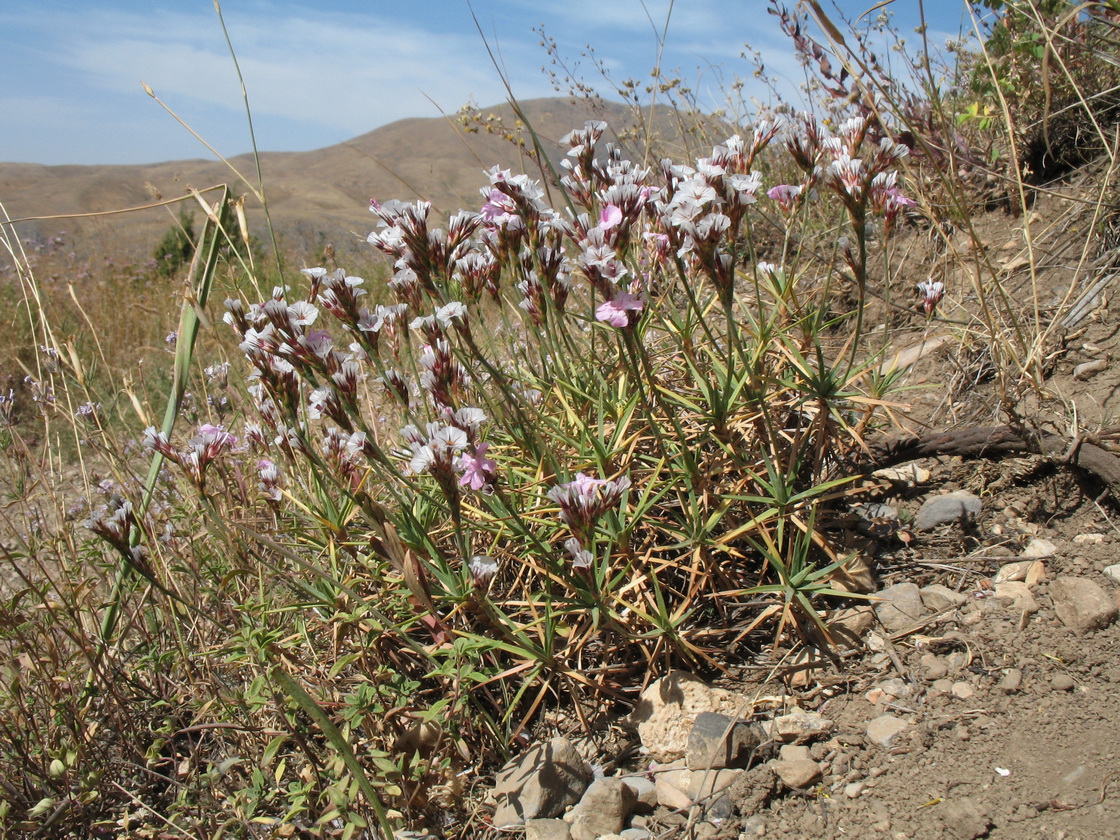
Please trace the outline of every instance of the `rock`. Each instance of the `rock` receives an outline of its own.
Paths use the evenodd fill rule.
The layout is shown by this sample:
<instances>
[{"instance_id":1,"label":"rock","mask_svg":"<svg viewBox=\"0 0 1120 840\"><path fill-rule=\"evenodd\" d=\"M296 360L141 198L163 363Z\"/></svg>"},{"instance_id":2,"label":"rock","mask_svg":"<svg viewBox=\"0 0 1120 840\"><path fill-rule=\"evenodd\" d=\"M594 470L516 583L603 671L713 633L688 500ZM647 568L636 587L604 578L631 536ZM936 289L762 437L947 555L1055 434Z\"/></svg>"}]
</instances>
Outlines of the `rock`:
<instances>
[{"instance_id":1,"label":"rock","mask_svg":"<svg viewBox=\"0 0 1120 840\"><path fill-rule=\"evenodd\" d=\"M1103 570L1104 574L1114 582L1120 585L1120 564L1113 564L1108 566Z\"/></svg>"},{"instance_id":2,"label":"rock","mask_svg":"<svg viewBox=\"0 0 1120 840\"><path fill-rule=\"evenodd\" d=\"M867 724L866 731L867 736L870 741L880 747L889 747L900 733L906 730L910 726L906 721L892 714L885 714L875 718Z\"/></svg>"},{"instance_id":3,"label":"rock","mask_svg":"<svg viewBox=\"0 0 1120 840\"><path fill-rule=\"evenodd\" d=\"M976 840L987 835L992 825L991 821L974 800L965 797L958 799L952 799L942 803L939 809L939 814L949 835L956 840Z\"/></svg>"},{"instance_id":4,"label":"rock","mask_svg":"<svg viewBox=\"0 0 1120 840\"><path fill-rule=\"evenodd\" d=\"M832 721L815 712L796 708L787 714L775 717L766 729L770 738L786 741L803 741L830 731L834 725Z\"/></svg>"},{"instance_id":5,"label":"rock","mask_svg":"<svg viewBox=\"0 0 1120 840\"><path fill-rule=\"evenodd\" d=\"M935 612L962 605L967 602L968 596L962 593L957 592L941 584L933 584L920 588L920 594L921 600L927 609Z\"/></svg>"},{"instance_id":6,"label":"rock","mask_svg":"<svg viewBox=\"0 0 1120 840\"><path fill-rule=\"evenodd\" d=\"M686 756L689 734L699 714L705 712L715 712L737 719L753 707L749 698L723 689L710 687L706 683L683 671L673 671L646 688L630 718L636 726L642 743L656 760L663 762L673 761Z\"/></svg>"},{"instance_id":7,"label":"rock","mask_svg":"<svg viewBox=\"0 0 1120 840\"><path fill-rule=\"evenodd\" d=\"M927 680L931 682L941 679L947 676L948 672L948 666L942 658L934 654L928 652L921 655L919 662L922 670L923 677Z\"/></svg>"},{"instance_id":8,"label":"rock","mask_svg":"<svg viewBox=\"0 0 1120 840\"><path fill-rule=\"evenodd\" d=\"M643 828L633 827L624 830L619 834L621 840L649 840L652 836L649 830Z\"/></svg>"},{"instance_id":9,"label":"rock","mask_svg":"<svg viewBox=\"0 0 1120 840\"><path fill-rule=\"evenodd\" d=\"M1108 627L1117 617L1117 605L1099 585L1087 579L1069 576L1060 576L1054 580L1050 586L1050 595L1054 602L1055 611L1062 622L1077 633L1083 634Z\"/></svg>"},{"instance_id":10,"label":"rock","mask_svg":"<svg viewBox=\"0 0 1120 840\"><path fill-rule=\"evenodd\" d=\"M1017 668L1010 668L1005 673L998 685L999 689L1007 693L1014 693L1021 689L1023 674L1021 670Z\"/></svg>"},{"instance_id":11,"label":"rock","mask_svg":"<svg viewBox=\"0 0 1120 840\"><path fill-rule=\"evenodd\" d=\"M1028 585L1021 581L1007 581L995 584L994 591L996 597L1012 599L1013 610L1030 613L1038 612L1040 606L1033 596Z\"/></svg>"},{"instance_id":12,"label":"rock","mask_svg":"<svg viewBox=\"0 0 1120 840\"><path fill-rule=\"evenodd\" d=\"M953 682L951 689L952 694L959 699L970 699L975 693L975 689L970 683L963 681Z\"/></svg>"},{"instance_id":13,"label":"rock","mask_svg":"<svg viewBox=\"0 0 1120 840\"><path fill-rule=\"evenodd\" d=\"M1057 554L1057 546L1051 541L1041 538L1036 537L1031 540L1022 552L1021 557L1028 559L1043 559L1052 557Z\"/></svg>"},{"instance_id":14,"label":"rock","mask_svg":"<svg viewBox=\"0 0 1120 840\"><path fill-rule=\"evenodd\" d=\"M1020 560L1002 565L992 580L995 584L1016 581L1024 581L1031 577L1041 579L1044 575L1044 564L1037 560Z\"/></svg>"},{"instance_id":15,"label":"rock","mask_svg":"<svg viewBox=\"0 0 1120 840\"><path fill-rule=\"evenodd\" d=\"M1050 682L1053 689L1057 691L1071 691L1075 686L1075 681L1070 675L1064 672L1058 672L1052 676Z\"/></svg>"},{"instance_id":16,"label":"rock","mask_svg":"<svg viewBox=\"0 0 1120 840\"><path fill-rule=\"evenodd\" d=\"M655 777L655 787L658 804L671 810L680 810L689 808L692 804L692 799L686 791L681 786L687 787L687 778L682 775L692 771L680 770L658 773Z\"/></svg>"},{"instance_id":17,"label":"rock","mask_svg":"<svg viewBox=\"0 0 1120 840\"><path fill-rule=\"evenodd\" d=\"M579 801L591 779L591 774L571 743L563 738L554 738L547 743L535 745L500 771L497 776L494 792L497 808L492 822L496 827L518 826L531 819L558 816L566 807Z\"/></svg>"},{"instance_id":18,"label":"rock","mask_svg":"<svg viewBox=\"0 0 1120 840\"><path fill-rule=\"evenodd\" d=\"M902 679L894 678L878 684L865 693L865 698L872 704L883 702L892 702L897 699L910 696L912 690Z\"/></svg>"},{"instance_id":19,"label":"rock","mask_svg":"<svg viewBox=\"0 0 1120 840\"><path fill-rule=\"evenodd\" d=\"M570 813L571 834L572 840L595 840L605 834L616 834L622 830L633 809L636 800L633 792L620 778L599 778L592 783Z\"/></svg>"},{"instance_id":20,"label":"rock","mask_svg":"<svg viewBox=\"0 0 1120 840\"><path fill-rule=\"evenodd\" d=\"M718 824L734 816L736 811L736 806L731 796L727 795L722 795L715 798L704 810L704 817L707 822Z\"/></svg>"},{"instance_id":21,"label":"rock","mask_svg":"<svg viewBox=\"0 0 1120 840\"><path fill-rule=\"evenodd\" d=\"M728 767L746 767L753 753L761 743L762 736L758 729L745 721L739 721L726 715L712 712L701 712L696 718L688 737L687 750L687 765L692 770L717 769Z\"/></svg>"},{"instance_id":22,"label":"rock","mask_svg":"<svg viewBox=\"0 0 1120 840\"><path fill-rule=\"evenodd\" d=\"M766 832L766 824L765 817L760 814L755 814L744 820L741 829L740 838L759 837L765 836Z\"/></svg>"},{"instance_id":23,"label":"rock","mask_svg":"<svg viewBox=\"0 0 1120 840\"><path fill-rule=\"evenodd\" d=\"M864 783L856 781L846 784L844 788L845 796L850 799L855 799L860 796L864 789Z\"/></svg>"},{"instance_id":24,"label":"rock","mask_svg":"<svg viewBox=\"0 0 1120 840\"><path fill-rule=\"evenodd\" d=\"M940 525L965 520L973 520L980 514L982 507L980 499L974 495L965 491L956 491L951 493L930 497L923 503L916 516L913 525L916 530L930 530Z\"/></svg>"},{"instance_id":25,"label":"rock","mask_svg":"<svg viewBox=\"0 0 1120 840\"><path fill-rule=\"evenodd\" d=\"M1078 380L1086 380L1098 373L1108 368L1108 361L1105 359L1098 359L1082 363L1075 366L1073 373L1074 378Z\"/></svg>"},{"instance_id":26,"label":"rock","mask_svg":"<svg viewBox=\"0 0 1120 840\"><path fill-rule=\"evenodd\" d=\"M1080 545L1091 544L1089 545L1102 544L1106 538L1104 534L1098 533L1085 533L1083 534L1078 534L1073 537L1073 543Z\"/></svg>"},{"instance_id":27,"label":"rock","mask_svg":"<svg viewBox=\"0 0 1120 840\"><path fill-rule=\"evenodd\" d=\"M905 466L882 468L871 474L875 478L913 485L927 484L932 477L930 471L915 464L910 464Z\"/></svg>"},{"instance_id":28,"label":"rock","mask_svg":"<svg viewBox=\"0 0 1120 840\"><path fill-rule=\"evenodd\" d=\"M785 786L794 789L804 789L820 779L822 774L818 763L810 759L784 760L771 761L771 767Z\"/></svg>"},{"instance_id":29,"label":"rock","mask_svg":"<svg viewBox=\"0 0 1120 840\"><path fill-rule=\"evenodd\" d=\"M635 798L635 810L642 812L648 812L656 808L658 801L655 782L646 775L629 775L621 777L623 782L630 788Z\"/></svg>"},{"instance_id":30,"label":"rock","mask_svg":"<svg viewBox=\"0 0 1120 840\"><path fill-rule=\"evenodd\" d=\"M875 608L878 619L888 631L895 632L909 628L920 621L927 614L918 585L907 582L893 585L877 593L876 597L881 599Z\"/></svg>"},{"instance_id":31,"label":"rock","mask_svg":"<svg viewBox=\"0 0 1120 840\"><path fill-rule=\"evenodd\" d=\"M570 840L571 835L569 826L563 819L545 819L531 819L525 822L525 840Z\"/></svg>"},{"instance_id":32,"label":"rock","mask_svg":"<svg viewBox=\"0 0 1120 840\"><path fill-rule=\"evenodd\" d=\"M801 745L795 745L791 744L782 746L779 751L779 759L785 761L789 761L812 760L812 753L809 747Z\"/></svg>"},{"instance_id":33,"label":"rock","mask_svg":"<svg viewBox=\"0 0 1120 840\"><path fill-rule=\"evenodd\" d=\"M855 649L861 645L864 635L870 630L874 623L874 609L870 606L859 606L836 611L827 626L835 642Z\"/></svg>"},{"instance_id":34,"label":"rock","mask_svg":"<svg viewBox=\"0 0 1120 840\"><path fill-rule=\"evenodd\" d=\"M712 795L728 789L745 771L737 768L728 768L715 771L686 771L690 774L687 780L687 792L694 801L709 799Z\"/></svg>"}]
</instances>

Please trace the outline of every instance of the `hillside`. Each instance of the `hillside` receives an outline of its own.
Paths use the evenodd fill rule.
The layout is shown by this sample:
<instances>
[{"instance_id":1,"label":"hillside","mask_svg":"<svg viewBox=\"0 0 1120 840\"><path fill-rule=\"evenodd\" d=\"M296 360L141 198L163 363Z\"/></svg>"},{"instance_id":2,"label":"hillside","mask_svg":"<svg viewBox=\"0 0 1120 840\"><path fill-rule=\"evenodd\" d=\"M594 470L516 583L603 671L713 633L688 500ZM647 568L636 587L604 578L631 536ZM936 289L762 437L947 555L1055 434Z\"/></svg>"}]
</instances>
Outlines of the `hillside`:
<instances>
[{"instance_id":1,"label":"hillside","mask_svg":"<svg viewBox=\"0 0 1120 840\"><path fill-rule=\"evenodd\" d=\"M468 131L452 117L397 121L341 144L307 152L264 152L261 157L266 194L274 222L286 247L306 251L330 242L344 255L350 244L363 240L371 223L366 207L370 198L427 199L441 211L477 206L485 170L495 164L535 173L536 168L502 132ZM0 197L11 218L65 216L135 207L184 194L188 187L202 188L236 179L223 162L198 159L145 165L73 166L0 163ZM19 224L21 236L46 238L66 230L71 247L79 249L83 256L144 259L172 221L173 210L159 208L126 214L85 218L37 219ZM633 115L623 104L553 98L520 103L538 135L548 146L588 119L604 119L619 133L633 124ZM493 125L517 131L517 120L509 104L478 110ZM655 133L671 142L680 137L677 126L662 115L655 121ZM229 160L244 176L253 178L253 157L247 153ZM263 233L263 216L249 203L250 218L255 234ZM555 145L557 160L563 152ZM235 185L236 193L248 191Z\"/></svg>"}]
</instances>

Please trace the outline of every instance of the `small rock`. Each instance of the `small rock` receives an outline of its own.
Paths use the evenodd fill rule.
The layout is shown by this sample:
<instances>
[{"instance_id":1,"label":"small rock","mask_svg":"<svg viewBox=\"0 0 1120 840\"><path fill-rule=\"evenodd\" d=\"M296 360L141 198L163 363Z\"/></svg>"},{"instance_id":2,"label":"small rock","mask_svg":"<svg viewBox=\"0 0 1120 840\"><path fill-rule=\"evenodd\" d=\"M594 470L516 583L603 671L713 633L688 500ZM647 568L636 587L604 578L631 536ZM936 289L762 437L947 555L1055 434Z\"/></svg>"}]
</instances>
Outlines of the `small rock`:
<instances>
[{"instance_id":1,"label":"small rock","mask_svg":"<svg viewBox=\"0 0 1120 840\"><path fill-rule=\"evenodd\" d=\"M744 721L740 721L723 714L702 711L697 717L689 734L687 746L687 765L692 770L717 769L728 767L746 767L753 753L763 739L756 728Z\"/></svg>"},{"instance_id":2,"label":"small rock","mask_svg":"<svg viewBox=\"0 0 1120 840\"><path fill-rule=\"evenodd\" d=\"M859 647L865 634L870 630L874 622L874 609L868 605L837 610L827 625L830 633L837 642L853 648Z\"/></svg>"},{"instance_id":3,"label":"small rock","mask_svg":"<svg viewBox=\"0 0 1120 840\"><path fill-rule=\"evenodd\" d=\"M908 629L921 620L927 614L918 586L913 583L906 582L897 584L882 590L876 596L880 601L875 608L878 619L888 631L893 632Z\"/></svg>"},{"instance_id":4,"label":"small rock","mask_svg":"<svg viewBox=\"0 0 1120 840\"><path fill-rule=\"evenodd\" d=\"M857 799L864 790L864 784L860 782L852 782L845 785L844 790L845 796L850 799Z\"/></svg>"},{"instance_id":5,"label":"small rock","mask_svg":"<svg viewBox=\"0 0 1120 840\"><path fill-rule=\"evenodd\" d=\"M919 662L924 678L931 682L941 679L947 676L948 672L948 666L942 658L934 654L928 652L921 655Z\"/></svg>"},{"instance_id":6,"label":"small rock","mask_svg":"<svg viewBox=\"0 0 1120 840\"><path fill-rule=\"evenodd\" d=\"M1114 582L1120 585L1120 563L1110 565L1104 568L1103 573Z\"/></svg>"},{"instance_id":7,"label":"small rock","mask_svg":"<svg viewBox=\"0 0 1120 840\"><path fill-rule=\"evenodd\" d=\"M1005 673L998 686L1001 690L1007 693L1014 693L1021 689L1023 674L1021 670L1017 668L1010 668Z\"/></svg>"},{"instance_id":8,"label":"small rock","mask_svg":"<svg viewBox=\"0 0 1120 840\"><path fill-rule=\"evenodd\" d=\"M959 681L952 684L951 693L959 699L970 699L975 693L975 688L969 682Z\"/></svg>"},{"instance_id":9,"label":"small rock","mask_svg":"<svg viewBox=\"0 0 1120 840\"><path fill-rule=\"evenodd\" d=\"M572 840L595 840L605 834L618 833L623 829L636 801L632 790L618 778L599 778L592 783L570 813L571 833Z\"/></svg>"},{"instance_id":10,"label":"small rock","mask_svg":"<svg viewBox=\"0 0 1120 840\"><path fill-rule=\"evenodd\" d=\"M1038 603L1033 596L1028 585L1021 581L1007 581L995 584L994 589L996 597L1012 599L1014 610L1022 612L1033 613L1038 612L1040 608Z\"/></svg>"},{"instance_id":11,"label":"small rock","mask_svg":"<svg viewBox=\"0 0 1120 840\"><path fill-rule=\"evenodd\" d=\"M1106 627L1116 619L1118 612L1117 605L1099 585L1087 579L1069 576L1059 576L1050 586L1050 595L1054 602L1055 611L1062 622L1077 633L1083 634Z\"/></svg>"},{"instance_id":12,"label":"small rock","mask_svg":"<svg viewBox=\"0 0 1120 840\"><path fill-rule=\"evenodd\" d=\"M641 742L657 761L672 761L686 756L689 734L698 715L703 712L716 712L736 719L753 707L750 699L726 690L712 687L684 671L673 671L646 688L631 716L631 721L636 724Z\"/></svg>"},{"instance_id":13,"label":"small rock","mask_svg":"<svg viewBox=\"0 0 1120 840\"><path fill-rule=\"evenodd\" d=\"M1052 676L1050 682L1053 689L1057 691L1071 691L1075 686L1075 681L1070 675L1064 672L1058 672Z\"/></svg>"},{"instance_id":14,"label":"small rock","mask_svg":"<svg viewBox=\"0 0 1120 840\"><path fill-rule=\"evenodd\" d=\"M967 595L957 592L942 584L933 584L920 588L920 596L923 604L930 610L935 612L964 604L968 599Z\"/></svg>"},{"instance_id":15,"label":"small rock","mask_svg":"<svg viewBox=\"0 0 1120 840\"><path fill-rule=\"evenodd\" d=\"M780 759L784 761L797 761L812 760L812 751L808 746L790 744L781 746L779 752Z\"/></svg>"},{"instance_id":16,"label":"small rock","mask_svg":"<svg viewBox=\"0 0 1120 840\"><path fill-rule=\"evenodd\" d=\"M644 775L630 775L621 777L623 782L631 789L635 799L635 809L644 812L652 811L658 804L655 781Z\"/></svg>"},{"instance_id":17,"label":"small rock","mask_svg":"<svg viewBox=\"0 0 1120 840\"><path fill-rule=\"evenodd\" d=\"M801 759L788 761L784 760L775 760L771 762L771 767L785 786L794 789L802 789L807 787L820 779L822 775L821 770L817 762L810 760Z\"/></svg>"},{"instance_id":18,"label":"small rock","mask_svg":"<svg viewBox=\"0 0 1120 840\"><path fill-rule=\"evenodd\" d=\"M495 826L501 827L521 825L528 820L540 817L556 817L568 806L579 801L591 779L585 764L571 743L563 738L553 738L550 742L535 745L500 771L497 776L494 792L497 808L493 820Z\"/></svg>"},{"instance_id":19,"label":"small rock","mask_svg":"<svg viewBox=\"0 0 1120 840\"><path fill-rule=\"evenodd\" d=\"M906 730L910 726L906 721L892 714L885 714L875 718L867 724L866 733L869 740L876 745L884 748L890 745L900 733Z\"/></svg>"},{"instance_id":20,"label":"small rock","mask_svg":"<svg viewBox=\"0 0 1120 840\"><path fill-rule=\"evenodd\" d=\"M1034 569L1038 566L1043 566L1040 561L1034 560L1021 560L1008 563L1003 565L992 578L993 583L999 583L1015 581L1025 581Z\"/></svg>"},{"instance_id":21,"label":"small rock","mask_svg":"<svg viewBox=\"0 0 1120 840\"><path fill-rule=\"evenodd\" d=\"M1109 367L1107 359L1098 359L1076 365L1073 372L1075 379L1082 380L1086 380Z\"/></svg>"},{"instance_id":22,"label":"small rock","mask_svg":"<svg viewBox=\"0 0 1120 840\"><path fill-rule=\"evenodd\" d=\"M727 768L722 770L710 771L686 771L690 774L687 780L687 792L694 801L706 800L718 793L727 789L746 771L742 769L732 768Z\"/></svg>"},{"instance_id":23,"label":"small rock","mask_svg":"<svg viewBox=\"0 0 1120 840\"><path fill-rule=\"evenodd\" d=\"M1028 559L1043 559L1055 556L1057 553L1057 546L1051 541L1041 538L1036 537L1031 540L1023 551L1021 557Z\"/></svg>"},{"instance_id":24,"label":"small rock","mask_svg":"<svg viewBox=\"0 0 1120 840\"><path fill-rule=\"evenodd\" d=\"M692 803L692 799L680 785L687 786L687 780L682 777L684 773L688 773L692 771L672 771L655 774L655 788L657 796L658 804L671 810L688 809Z\"/></svg>"},{"instance_id":25,"label":"small rock","mask_svg":"<svg viewBox=\"0 0 1120 840\"><path fill-rule=\"evenodd\" d=\"M770 737L778 740L789 741L802 741L826 733L832 729L833 722L816 712L795 708L790 713L775 717L768 728Z\"/></svg>"},{"instance_id":26,"label":"small rock","mask_svg":"<svg viewBox=\"0 0 1120 840\"><path fill-rule=\"evenodd\" d=\"M927 484L931 478L931 472L927 469L920 467L915 464L910 464L905 466L884 468L875 471L872 476L876 478L914 485Z\"/></svg>"},{"instance_id":27,"label":"small rock","mask_svg":"<svg viewBox=\"0 0 1120 840\"><path fill-rule=\"evenodd\" d=\"M891 702L897 699L910 696L912 690L906 683L899 679L895 678L883 682L875 686L866 693L865 697L870 703Z\"/></svg>"},{"instance_id":28,"label":"small rock","mask_svg":"<svg viewBox=\"0 0 1120 840\"><path fill-rule=\"evenodd\" d=\"M992 824L986 813L982 811L976 802L966 797L944 801L939 808L941 818L949 835L956 840L975 840L988 834Z\"/></svg>"},{"instance_id":29,"label":"small rock","mask_svg":"<svg viewBox=\"0 0 1120 840\"><path fill-rule=\"evenodd\" d=\"M526 840L569 840L571 835L569 826L563 819L532 819L525 822L525 834Z\"/></svg>"},{"instance_id":30,"label":"small rock","mask_svg":"<svg viewBox=\"0 0 1120 840\"><path fill-rule=\"evenodd\" d=\"M1104 534L1098 533L1086 533L1073 536L1073 543L1080 545L1090 544L1091 545L1102 544L1106 538Z\"/></svg>"},{"instance_id":31,"label":"small rock","mask_svg":"<svg viewBox=\"0 0 1120 840\"><path fill-rule=\"evenodd\" d=\"M649 840L652 836L649 830L643 828L633 827L623 830L620 834L621 840Z\"/></svg>"},{"instance_id":32,"label":"small rock","mask_svg":"<svg viewBox=\"0 0 1120 840\"><path fill-rule=\"evenodd\" d=\"M736 807L734 802L731 796L725 794L717 797L704 809L704 817L706 821L717 824L731 818L735 815Z\"/></svg>"},{"instance_id":33,"label":"small rock","mask_svg":"<svg viewBox=\"0 0 1120 840\"><path fill-rule=\"evenodd\" d=\"M975 519L980 514L982 507L981 500L973 494L965 491L957 491L950 493L930 497L923 503L916 516L913 525L916 530L930 530L943 524Z\"/></svg>"},{"instance_id":34,"label":"small rock","mask_svg":"<svg viewBox=\"0 0 1120 840\"><path fill-rule=\"evenodd\" d=\"M745 820L742 825L740 837L763 837L766 832L766 825L765 818L759 814L755 814Z\"/></svg>"}]
</instances>

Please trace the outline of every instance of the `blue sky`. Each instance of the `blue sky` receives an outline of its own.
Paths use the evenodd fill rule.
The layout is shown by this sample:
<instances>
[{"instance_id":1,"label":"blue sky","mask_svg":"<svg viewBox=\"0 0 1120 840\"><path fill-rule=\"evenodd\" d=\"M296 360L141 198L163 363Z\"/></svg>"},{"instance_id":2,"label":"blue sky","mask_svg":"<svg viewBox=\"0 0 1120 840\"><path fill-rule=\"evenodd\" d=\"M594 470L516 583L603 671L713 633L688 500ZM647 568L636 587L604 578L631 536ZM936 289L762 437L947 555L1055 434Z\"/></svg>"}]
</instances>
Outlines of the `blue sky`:
<instances>
[{"instance_id":1,"label":"blue sky","mask_svg":"<svg viewBox=\"0 0 1120 840\"><path fill-rule=\"evenodd\" d=\"M212 0L10 0L0 5L0 76L8 82L0 92L0 160L50 164L139 163L212 155L142 90L142 81L221 153L230 156L250 149L238 83ZM451 114L468 101L487 107L506 99L465 0L224 0L222 10L246 82L261 150L302 151L341 142L397 119ZM662 67L676 70L714 107L721 103L720 86L737 76L749 80L754 69L740 57L746 42L762 53L770 72L797 81L799 69L763 0L472 0L474 14L509 75L518 98L556 95L542 68L549 60L534 29L542 26L566 58L577 60L588 43L616 81L629 77L645 81L658 56L654 27L661 30L672 7ZM925 9L936 45L970 25L962 1L932 0ZM901 32L913 43L919 0L895 0L887 6ZM854 18L877 5L877 0L837 0L841 12ZM585 57L581 65L586 81L608 90Z\"/></svg>"}]
</instances>

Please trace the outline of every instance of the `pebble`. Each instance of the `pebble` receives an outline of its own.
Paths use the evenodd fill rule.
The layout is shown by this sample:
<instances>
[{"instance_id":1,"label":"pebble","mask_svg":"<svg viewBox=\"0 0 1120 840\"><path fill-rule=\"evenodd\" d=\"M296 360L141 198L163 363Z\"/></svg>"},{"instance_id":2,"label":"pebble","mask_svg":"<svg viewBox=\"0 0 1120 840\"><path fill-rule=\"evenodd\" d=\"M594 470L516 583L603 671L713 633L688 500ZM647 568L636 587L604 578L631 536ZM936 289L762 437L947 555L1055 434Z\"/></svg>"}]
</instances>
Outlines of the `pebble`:
<instances>
[{"instance_id":1,"label":"pebble","mask_svg":"<svg viewBox=\"0 0 1120 840\"><path fill-rule=\"evenodd\" d=\"M998 686L1001 690L1007 693L1012 693L1017 691L1021 688L1023 677L1022 671L1018 668L1010 668L1005 673Z\"/></svg>"},{"instance_id":2,"label":"pebble","mask_svg":"<svg viewBox=\"0 0 1120 840\"><path fill-rule=\"evenodd\" d=\"M981 500L973 494L965 491L957 491L927 498L914 518L914 528L921 531L930 530L940 525L959 521L963 519L974 519L980 514L982 507Z\"/></svg>"},{"instance_id":3,"label":"pebble","mask_svg":"<svg viewBox=\"0 0 1120 840\"><path fill-rule=\"evenodd\" d=\"M859 782L852 782L845 785L844 790L845 796L850 799L855 799L860 796L864 789L863 783Z\"/></svg>"},{"instance_id":4,"label":"pebble","mask_svg":"<svg viewBox=\"0 0 1120 840\"><path fill-rule=\"evenodd\" d=\"M1057 546L1051 541L1041 538L1036 537L1031 540L1023 551L1021 557L1028 559L1043 559L1055 556L1057 553Z\"/></svg>"},{"instance_id":5,"label":"pebble","mask_svg":"<svg viewBox=\"0 0 1120 840\"><path fill-rule=\"evenodd\" d=\"M971 698L975 693L975 689L969 682L959 681L953 683L951 687L951 693L956 697L963 700Z\"/></svg>"},{"instance_id":6,"label":"pebble","mask_svg":"<svg viewBox=\"0 0 1120 840\"><path fill-rule=\"evenodd\" d=\"M1118 612L1117 604L1099 585L1085 578L1070 576L1060 576L1051 583L1049 593L1054 602L1054 608L1059 618L1065 625L1079 634L1083 634L1104 628L1116 620Z\"/></svg>"},{"instance_id":7,"label":"pebble","mask_svg":"<svg viewBox=\"0 0 1120 840\"><path fill-rule=\"evenodd\" d=\"M804 789L820 779L822 774L818 763L809 759L796 759L794 760L776 760L770 765L785 786L795 789Z\"/></svg>"},{"instance_id":8,"label":"pebble","mask_svg":"<svg viewBox=\"0 0 1120 840\"><path fill-rule=\"evenodd\" d=\"M1052 676L1050 682L1053 689L1057 691L1069 691L1073 689L1075 685L1074 679L1068 674L1064 672L1058 672Z\"/></svg>"},{"instance_id":9,"label":"pebble","mask_svg":"<svg viewBox=\"0 0 1120 840\"><path fill-rule=\"evenodd\" d=\"M1120 584L1120 563L1114 564L1104 567L1103 573L1115 583Z\"/></svg>"},{"instance_id":10,"label":"pebble","mask_svg":"<svg viewBox=\"0 0 1120 840\"><path fill-rule=\"evenodd\" d=\"M877 717L868 723L866 729L867 736L871 742L881 747L887 747L896 739L899 734L907 729L909 725L906 721L892 714L885 714Z\"/></svg>"},{"instance_id":11,"label":"pebble","mask_svg":"<svg viewBox=\"0 0 1120 840\"><path fill-rule=\"evenodd\" d=\"M1089 544L1100 544L1104 542L1106 538L1104 534L1098 533L1086 533L1084 534L1079 534L1073 537L1073 542L1080 545Z\"/></svg>"},{"instance_id":12,"label":"pebble","mask_svg":"<svg viewBox=\"0 0 1120 840\"><path fill-rule=\"evenodd\" d=\"M927 610L922 600L919 588L916 584L907 582L894 585L878 592L877 596L880 600L875 609L876 614L883 626L890 632L905 630L917 623L926 615Z\"/></svg>"}]
</instances>

